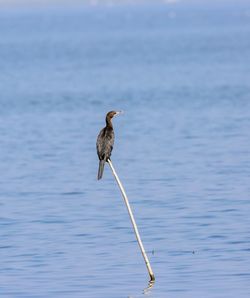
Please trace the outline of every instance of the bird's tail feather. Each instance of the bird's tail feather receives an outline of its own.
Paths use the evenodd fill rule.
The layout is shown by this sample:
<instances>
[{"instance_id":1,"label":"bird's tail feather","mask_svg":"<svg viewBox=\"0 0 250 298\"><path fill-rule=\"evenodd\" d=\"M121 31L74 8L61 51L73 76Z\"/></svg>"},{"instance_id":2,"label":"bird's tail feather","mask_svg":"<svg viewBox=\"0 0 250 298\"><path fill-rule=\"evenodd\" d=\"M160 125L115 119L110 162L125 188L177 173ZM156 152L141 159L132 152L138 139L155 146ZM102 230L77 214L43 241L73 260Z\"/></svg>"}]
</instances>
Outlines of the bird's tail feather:
<instances>
[{"instance_id":1,"label":"bird's tail feather","mask_svg":"<svg viewBox=\"0 0 250 298\"><path fill-rule=\"evenodd\" d=\"M105 161L106 160L100 160L99 163L98 176L98 180L100 180L102 178L104 169Z\"/></svg>"}]
</instances>

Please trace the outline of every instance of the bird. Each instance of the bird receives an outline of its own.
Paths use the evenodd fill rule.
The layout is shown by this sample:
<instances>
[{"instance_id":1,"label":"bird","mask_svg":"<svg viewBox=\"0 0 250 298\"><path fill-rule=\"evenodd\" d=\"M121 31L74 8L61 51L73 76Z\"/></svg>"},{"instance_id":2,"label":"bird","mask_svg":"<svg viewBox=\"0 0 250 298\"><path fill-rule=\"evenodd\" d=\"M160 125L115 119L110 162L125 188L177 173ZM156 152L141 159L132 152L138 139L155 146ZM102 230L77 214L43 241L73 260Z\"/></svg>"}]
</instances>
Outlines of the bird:
<instances>
[{"instance_id":1,"label":"bird","mask_svg":"<svg viewBox=\"0 0 250 298\"><path fill-rule=\"evenodd\" d=\"M114 133L112 121L112 118L122 113L122 111L111 111L106 114L106 126L100 131L98 135L96 144L97 154L99 158L99 166L97 178L99 180L102 178L104 169L105 162L107 162L109 158L110 160L111 153L113 149L114 143Z\"/></svg>"}]
</instances>

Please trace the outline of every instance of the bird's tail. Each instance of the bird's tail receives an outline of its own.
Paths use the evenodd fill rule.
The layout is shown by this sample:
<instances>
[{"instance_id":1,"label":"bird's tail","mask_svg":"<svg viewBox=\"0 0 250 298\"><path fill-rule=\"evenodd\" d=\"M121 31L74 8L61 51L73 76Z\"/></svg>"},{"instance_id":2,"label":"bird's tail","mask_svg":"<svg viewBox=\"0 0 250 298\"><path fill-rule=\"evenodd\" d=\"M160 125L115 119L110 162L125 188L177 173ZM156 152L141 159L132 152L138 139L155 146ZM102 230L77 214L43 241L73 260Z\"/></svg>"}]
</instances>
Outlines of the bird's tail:
<instances>
[{"instance_id":1,"label":"bird's tail","mask_svg":"<svg viewBox=\"0 0 250 298\"><path fill-rule=\"evenodd\" d=\"M105 161L106 160L100 160L99 163L98 176L98 180L100 180L102 178L104 169Z\"/></svg>"}]
</instances>

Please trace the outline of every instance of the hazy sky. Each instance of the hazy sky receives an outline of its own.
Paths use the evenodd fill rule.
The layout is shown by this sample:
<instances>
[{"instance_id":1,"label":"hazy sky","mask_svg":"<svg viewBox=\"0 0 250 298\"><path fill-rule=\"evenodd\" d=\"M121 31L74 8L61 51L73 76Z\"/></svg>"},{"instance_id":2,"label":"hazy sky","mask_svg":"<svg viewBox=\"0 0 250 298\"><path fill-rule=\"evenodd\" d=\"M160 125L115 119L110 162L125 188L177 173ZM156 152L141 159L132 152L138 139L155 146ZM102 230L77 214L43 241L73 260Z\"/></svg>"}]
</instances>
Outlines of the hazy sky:
<instances>
[{"instance_id":1,"label":"hazy sky","mask_svg":"<svg viewBox=\"0 0 250 298\"><path fill-rule=\"evenodd\" d=\"M46 6L51 5L62 6L69 5L71 6L77 4L79 5L84 4L89 4L94 5L103 4L112 5L124 3L129 3L133 4L146 2L163 3L175 3L183 0L4 0L0 0L0 5L3 6L11 7L22 6ZM190 0L185 0L183 1L188 1Z\"/></svg>"},{"instance_id":2,"label":"hazy sky","mask_svg":"<svg viewBox=\"0 0 250 298\"><path fill-rule=\"evenodd\" d=\"M110 4L117 4L126 2L133 3L146 2L150 2L150 0L0 0L1 5L2 4L7 4L5 5L12 4L18 5L27 4L37 4L41 5L46 4L67 4L71 5L73 3L79 3L77 4L86 3L92 4L94 5L103 3ZM151 2L158 2L173 3L181 1L179 0L151 0Z\"/></svg>"},{"instance_id":3,"label":"hazy sky","mask_svg":"<svg viewBox=\"0 0 250 298\"><path fill-rule=\"evenodd\" d=\"M13 6L32 5L43 5L59 5L57 6L64 5L85 4L97 5L102 3L107 4L112 4L112 5L121 3L125 2L136 3L144 2L148 2L148 0L133 0L135 1L129 0L0 0L0 5L9 6ZM153 0L156 2L175 2L180 0Z\"/></svg>"},{"instance_id":4,"label":"hazy sky","mask_svg":"<svg viewBox=\"0 0 250 298\"><path fill-rule=\"evenodd\" d=\"M236 0L234 1L222 0L174 0L0 0L0 4L4 4L6 5L13 4L17 5L28 4L37 4L41 5L46 4L64 4L81 3L89 3L94 5L97 4L105 3L114 5L115 4L124 3L128 2L133 4L147 2L152 2L157 3L155 2L164 3L168 3L189 2L196 2L201 4L203 2L234 2L236 3L249 1L247 0Z\"/></svg>"},{"instance_id":5,"label":"hazy sky","mask_svg":"<svg viewBox=\"0 0 250 298\"><path fill-rule=\"evenodd\" d=\"M223 3L223 5L233 4L237 6L241 3L250 3L250 0L0 0L0 7L20 7L24 6L29 7L38 6L46 6L50 5L57 6L63 6L68 5L73 6L76 4L89 4L94 5L103 4L112 5L124 3L136 4L145 3L143 2L152 3L162 3L169 4L186 3L184 4L192 3L196 3L200 6L206 3L214 5Z\"/></svg>"}]
</instances>

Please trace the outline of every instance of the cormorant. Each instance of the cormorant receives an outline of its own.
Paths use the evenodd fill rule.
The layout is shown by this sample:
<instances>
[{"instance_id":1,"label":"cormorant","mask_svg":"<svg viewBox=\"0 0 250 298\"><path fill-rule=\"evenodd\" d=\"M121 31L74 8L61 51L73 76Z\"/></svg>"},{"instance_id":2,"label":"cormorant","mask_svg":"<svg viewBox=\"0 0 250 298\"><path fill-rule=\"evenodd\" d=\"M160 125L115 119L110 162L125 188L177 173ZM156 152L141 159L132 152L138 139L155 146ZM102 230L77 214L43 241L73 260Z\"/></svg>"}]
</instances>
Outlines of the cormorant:
<instances>
[{"instance_id":1,"label":"cormorant","mask_svg":"<svg viewBox=\"0 0 250 298\"><path fill-rule=\"evenodd\" d=\"M105 162L110 158L114 143L114 132L113 128L112 121L111 121L113 117L118 115L122 112L120 111L111 111L107 113L106 118L106 125L100 132L98 136L96 146L99 159L98 180L102 178Z\"/></svg>"}]
</instances>

